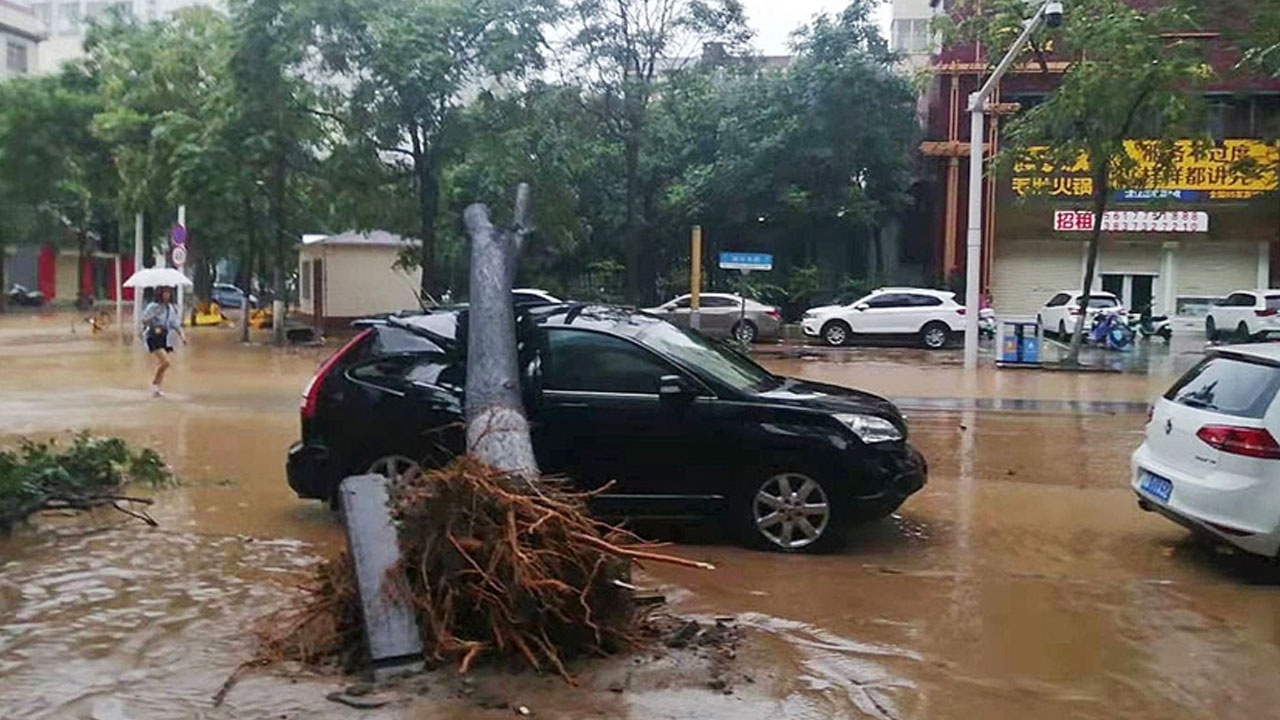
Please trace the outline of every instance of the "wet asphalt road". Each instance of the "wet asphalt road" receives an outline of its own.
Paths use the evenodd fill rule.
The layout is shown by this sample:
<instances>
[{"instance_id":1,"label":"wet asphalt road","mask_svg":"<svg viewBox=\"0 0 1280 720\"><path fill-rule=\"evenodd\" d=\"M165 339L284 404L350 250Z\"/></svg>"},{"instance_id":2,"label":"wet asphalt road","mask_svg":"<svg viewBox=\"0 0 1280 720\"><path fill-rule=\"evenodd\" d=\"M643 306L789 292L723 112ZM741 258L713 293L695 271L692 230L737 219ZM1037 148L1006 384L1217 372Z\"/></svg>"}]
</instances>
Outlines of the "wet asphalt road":
<instances>
[{"instance_id":1,"label":"wet asphalt road","mask_svg":"<svg viewBox=\"0 0 1280 720\"><path fill-rule=\"evenodd\" d=\"M635 676L623 660L585 667L581 690L526 676L496 680L546 717L723 718L1255 718L1275 716L1280 698L1280 581L1269 565L1200 545L1179 527L1137 510L1128 483L1128 454L1140 443L1146 403L1200 355L1199 344L1153 349L1142 373L1086 375L993 370L965 375L955 351L933 354L910 349L859 349L807 359L765 359L775 371L875 391L899 400L910 417L913 439L931 461L931 483L893 519L855 531L843 552L823 557L788 557L737 550L712 533L665 528L686 555L716 562L717 572L651 568L679 612L738 616L753 632L740 660L756 681L729 697L683 682L681 667L656 667ZM78 522L57 518L0 543L0 718L81 718L118 710L125 718L405 717L510 717L511 711L487 711L431 693L408 705L364 714L323 701L334 680L255 677L238 687L228 708L212 711L207 698L249 651L244 629L264 611L287 600L303 569L342 542L339 527L319 504L297 501L283 482L283 453L297 433L297 395L326 350L239 348L225 331L201 330L175 364L168 400L148 399L145 358L132 347L70 331L70 321L29 317L0 319L0 441L86 428L154 445L176 466L187 486L158 496L159 530L135 527L108 515ZM605 689L622 672L629 691L619 695Z\"/></svg>"}]
</instances>

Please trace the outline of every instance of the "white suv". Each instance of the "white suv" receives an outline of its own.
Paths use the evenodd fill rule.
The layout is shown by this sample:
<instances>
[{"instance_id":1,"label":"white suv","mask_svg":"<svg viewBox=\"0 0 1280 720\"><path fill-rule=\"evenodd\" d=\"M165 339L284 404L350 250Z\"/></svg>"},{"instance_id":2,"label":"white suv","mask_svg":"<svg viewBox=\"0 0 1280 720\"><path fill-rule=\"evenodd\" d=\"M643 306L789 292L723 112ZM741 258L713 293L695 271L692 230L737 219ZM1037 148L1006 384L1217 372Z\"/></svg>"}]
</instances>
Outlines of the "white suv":
<instances>
[{"instance_id":1,"label":"white suv","mask_svg":"<svg viewBox=\"0 0 1280 720\"><path fill-rule=\"evenodd\" d=\"M1205 322L1206 337L1210 340L1216 340L1225 334L1234 334L1241 339L1251 339L1266 331L1280 331L1280 290L1250 290L1234 292L1221 302L1216 304L1210 309Z\"/></svg>"},{"instance_id":2,"label":"white suv","mask_svg":"<svg viewBox=\"0 0 1280 720\"><path fill-rule=\"evenodd\" d=\"M1083 295L1078 291L1062 291L1054 295L1039 311L1037 318L1045 333L1055 333L1060 340L1073 333L1081 311L1080 306ZM1101 310L1116 310L1122 307L1120 301L1112 292L1091 292L1084 330L1086 337L1092 328L1092 322Z\"/></svg>"},{"instance_id":3,"label":"white suv","mask_svg":"<svg viewBox=\"0 0 1280 720\"><path fill-rule=\"evenodd\" d=\"M802 320L803 331L807 336L820 338L829 345L840 346L847 344L854 336L916 336L926 348L937 349L945 347L953 335L963 331L965 309L955 301L955 294L950 292L913 288L882 288L848 305L837 305L812 308L805 313Z\"/></svg>"},{"instance_id":4,"label":"white suv","mask_svg":"<svg viewBox=\"0 0 1280 720\"><path fill-rule=\"evenodd\" d=\"M1274 557L1280 549L1280 446L1275 439L1280 429L1280 404L1276 397L1280 386L1280 345L1219 347L1175 384L1151 410L1145 441L1132 457L1132 485L1143 510L1156 511L1178 523L1230 543L1252 553Z\"/></svg>"}]
</instances>

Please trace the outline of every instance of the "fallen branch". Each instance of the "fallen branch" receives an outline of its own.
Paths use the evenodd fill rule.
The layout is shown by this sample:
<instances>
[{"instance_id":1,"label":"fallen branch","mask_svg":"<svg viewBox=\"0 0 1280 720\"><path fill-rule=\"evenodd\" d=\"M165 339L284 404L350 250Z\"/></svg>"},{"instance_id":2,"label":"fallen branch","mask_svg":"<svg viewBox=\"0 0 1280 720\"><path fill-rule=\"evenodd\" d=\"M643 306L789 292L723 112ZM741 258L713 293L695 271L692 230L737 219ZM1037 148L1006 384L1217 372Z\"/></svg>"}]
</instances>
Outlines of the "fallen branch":
<instances>
[{"instance_id":1,"label":"fallen branch","mask_svg":"<svg viewBox=\"0 0 1280 720\"><path fill-rule=\"evenodd\" d=\"M615 546L599 538L580 533L576 533L572 536L596 547L608 553L616 556L707 570L715 570L716 568L714 564L682 558L675 556L654 553Z\"/></svg>"}]
</instances>

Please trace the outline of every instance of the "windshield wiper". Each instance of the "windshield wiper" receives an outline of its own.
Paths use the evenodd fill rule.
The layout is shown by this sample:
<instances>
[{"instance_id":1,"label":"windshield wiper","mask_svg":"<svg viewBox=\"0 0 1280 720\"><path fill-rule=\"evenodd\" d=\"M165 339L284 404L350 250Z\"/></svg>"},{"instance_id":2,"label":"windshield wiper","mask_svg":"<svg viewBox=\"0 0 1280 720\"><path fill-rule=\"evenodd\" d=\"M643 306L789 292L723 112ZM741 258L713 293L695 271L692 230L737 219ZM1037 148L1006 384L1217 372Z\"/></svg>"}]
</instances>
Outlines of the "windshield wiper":
<instances>
[{"instance_id":1,"label":"windshield wiper","mask_svg":"<svg viewBox=\"0 0 1280 720\"><path fill-rule=\"evenodd\" d=\"M1211 402L1199 398L1194 395L1188 395L1177 399L1178 402L1186 406L1198 409L1213 410L1219 410L1218 406Z\"/></svg>"}]
</instances>

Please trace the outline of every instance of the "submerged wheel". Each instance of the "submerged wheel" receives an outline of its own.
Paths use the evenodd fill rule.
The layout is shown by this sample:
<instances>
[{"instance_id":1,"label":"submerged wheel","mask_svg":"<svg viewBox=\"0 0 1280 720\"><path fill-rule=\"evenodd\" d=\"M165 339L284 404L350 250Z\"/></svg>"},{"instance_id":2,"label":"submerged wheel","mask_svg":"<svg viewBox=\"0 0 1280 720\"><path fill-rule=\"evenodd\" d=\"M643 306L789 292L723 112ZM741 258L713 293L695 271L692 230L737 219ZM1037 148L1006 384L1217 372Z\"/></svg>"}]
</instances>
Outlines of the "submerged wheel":
<instances>
[{"instance_id":1,"label":"submerged wheel","mask_svg":"<svg viewBox=\"0 0 1280 720\"><path fill-rule=\"evenodd\" d=\"M1244 321L1241 321L1237 328L1237 336L1242 340L1246 341L1250 340L1252 336L1247 325Z\"/></svg>"},{"instance_id":2,"label":"submerged wheel","mask_svg":"<svg viewBox=\"0 0 1280 720\"><path fill-rule=\"evenodd\" d=\"M1205 331L1207 340L1211 341L1215 341L1219 338L1219 333L1217 329L1215 319L1211 316L1207 316L1205 324Z\"/></svg>"},{"instance_id":3,"label":"submerged wheel","mask_svg":"<svg viewBox=\"0 0 1280 720\"><path fill-rule=\"evenodd\" d=\"M832 549L841 538L846 519L829 485L807 474L798 472L781 472L770 476L749 488L749 493L737 509L739 525L745 541L752 546L779 552L796 553L822 552Z\"/></svg>"}]
</instances>

